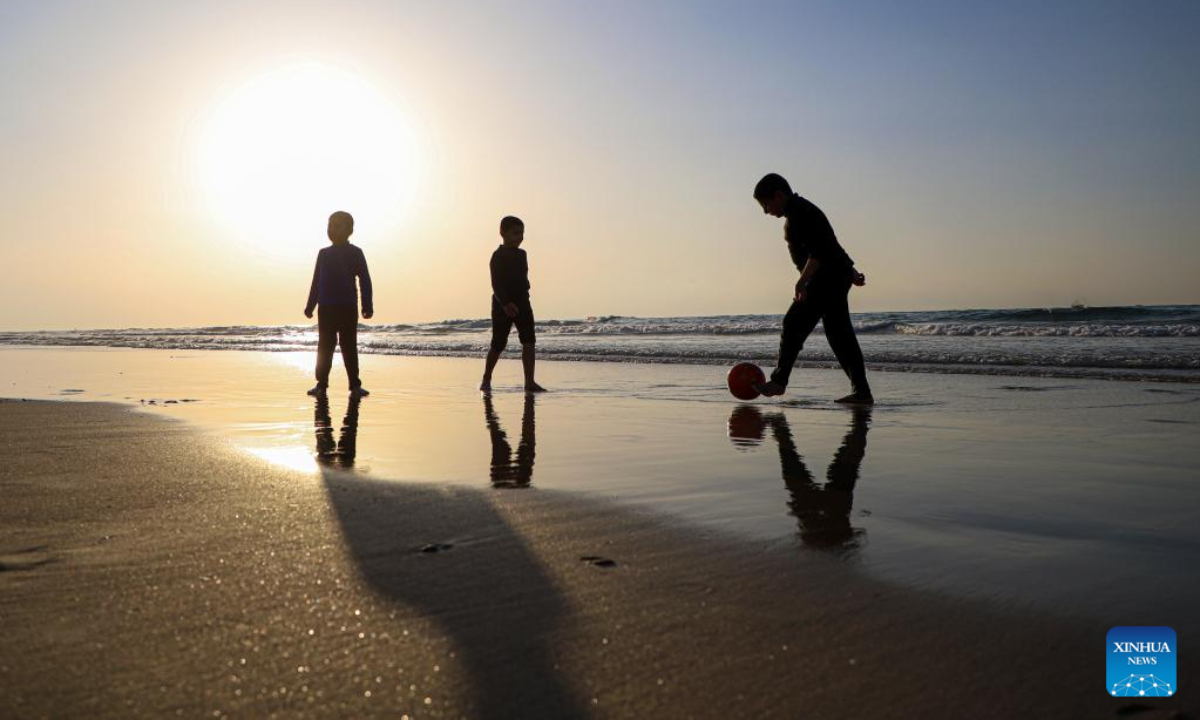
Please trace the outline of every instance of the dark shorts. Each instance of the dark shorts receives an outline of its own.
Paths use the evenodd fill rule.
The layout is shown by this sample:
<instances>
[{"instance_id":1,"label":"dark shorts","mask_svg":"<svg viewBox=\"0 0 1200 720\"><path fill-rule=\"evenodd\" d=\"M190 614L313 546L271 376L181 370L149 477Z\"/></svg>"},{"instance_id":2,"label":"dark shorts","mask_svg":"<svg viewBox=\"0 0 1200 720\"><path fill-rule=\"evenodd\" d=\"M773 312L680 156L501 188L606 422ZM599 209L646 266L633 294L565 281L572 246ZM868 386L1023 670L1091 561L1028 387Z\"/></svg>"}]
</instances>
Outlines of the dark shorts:
<instances>
[{"instance_id":1,"label":"dark shorts","mask_svg":"<svg viewBox=\"0 0 1200 720\"><path fill-rule=\"evenodd\" d=\"M535 342L534 326L535 320L529 300L515 301L519 311L515 318L509 318L498 301L493 298L492 307L492 333L491 350L500 351L506 347L512 327L516 326L520 343L524 346Z\"/></svg>"}]
</instances>

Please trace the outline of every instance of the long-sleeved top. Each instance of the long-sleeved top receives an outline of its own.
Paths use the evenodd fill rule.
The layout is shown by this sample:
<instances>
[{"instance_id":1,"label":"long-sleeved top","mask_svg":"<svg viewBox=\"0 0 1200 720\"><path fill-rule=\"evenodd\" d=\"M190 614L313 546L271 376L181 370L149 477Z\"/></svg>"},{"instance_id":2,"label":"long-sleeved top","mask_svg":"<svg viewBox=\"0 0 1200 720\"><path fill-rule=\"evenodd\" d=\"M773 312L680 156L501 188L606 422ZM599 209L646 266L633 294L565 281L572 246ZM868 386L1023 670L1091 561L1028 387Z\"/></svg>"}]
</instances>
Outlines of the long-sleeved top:
<instances>
[{"instance_id":1,"label":"long-sleeved top","mask_svg":"<svg viewBox=\"0 0 1200 720\"><path fill-rule=\"evenodd\" d=\"M373 299L372 286L365 256L360 248L349 243L338 243L322 249L318 254L305 312L310 312L319 304L324 306L343 305L358 306L358 289L355 284L355 276L359 279L362 298L362 309L364 313L373 314Z\"/></svg>"},{"instance_id":2,"label":"long-sleeved top","mask_svg":"<svg viewBox=\"0 0 1200 720\"><path fill-rule=\"evenodd\" d=\"M528 278L528 265L526 252L519 248L500 245L493 254L490 261L491 282L494 297L501 305L528 300L530 285Z\"/></svg>"},{"instance_id":3,"label":"long-sleeved top","mask_svg":"<svg viewBox=\"0 0 1200 720\"><path fill-rule=\"evenodd\" d=\"M825 214L814 204L795 193L785 206L785 237L790 255L797 268L802 271L809 258L814 257L820 262L820 266L811 282L823 282L833 279L848 278L854 263L839 243Z\"/></svg>"}]
</instances>

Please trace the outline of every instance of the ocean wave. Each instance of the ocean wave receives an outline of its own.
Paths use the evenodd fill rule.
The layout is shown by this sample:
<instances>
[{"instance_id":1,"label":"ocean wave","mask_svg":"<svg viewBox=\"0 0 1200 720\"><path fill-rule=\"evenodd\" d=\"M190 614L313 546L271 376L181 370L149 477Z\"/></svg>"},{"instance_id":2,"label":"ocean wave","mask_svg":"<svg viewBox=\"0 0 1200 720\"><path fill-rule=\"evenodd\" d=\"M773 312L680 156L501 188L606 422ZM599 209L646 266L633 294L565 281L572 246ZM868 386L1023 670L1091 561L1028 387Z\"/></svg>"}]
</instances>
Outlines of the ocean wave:
<instances>
[{"instance_id":1,"label":"ocean wave","mask_svg":"<svg viewBox=\"0 0 1200 720\"><path fill-rule=\"evenodd\" d=\"M1092 307L1082 306L1039 308L993 309L977 309L938 311L927 314L938 315L945 321L975 323L1015 323L1126 324L1160 324L1169 323L1200 324L1200 306L1188 305L1169 306L1124 306Z\"/></svg>"},{"instance_id":2,"label":"ocean wave","mask_svg":"<svg viewBox=\"0 0 1200 720\"><path fill-rule=\"evenodd\" d=\"M868 362L897 365L925 365L1118 368L1148 370L1200 370L1200 354L1193 339L1180 346L1168 344L1145 348L1127 342L1119 346L1089 345L1074 346L1055 339L1048 346L1030 338L1016 345L1006 343L964 344L947 341L932 345L905 343L899 346L884 338L863 345ZM545 338L539 345L540 357L591 360L629 360L641 362L731 362L748 358L770 359L774 352L774 340L765 338L750 345L738 342L611 342L588 338ZM20 334L0 334L0 344L40 346L87 346L187 350L312 351L317 346L314 333L270 337L252 336L50 334L46 333ZM485 352L489 339L485 336L427 339L400 334L366 333L359 335L359 348L364 354L476 356ZM830 350L818 345L804 349L804 360L835 361Z\"/></svg>"},{"instance_id":3,"label":"ocean wave","mask_svg":"<svg viewBox=\"0 0 1200 720\"><path fill-rule=\"evenodd\" d=\"M1116 325L1094 324L1038 325L965 323L940 323L902 324L896 323L892 328L896 333L917 335L977 336L998 337L1200 337L1200 325L1192 324L1152 325Z\"/></svg>"},{"instance_id":4,"label":"ocean wave","mask_svg":"<svg viewBox=\"0 0 1200 720\"><path fill-rule=\"evenodd\" d=\"M854 313L853 319L857 332L867 334L896 333L914 335L1133 337L1200 337L1200 305L1179 306L1132 306L1093 308L1001 309ZM536 322L540 332L549 335L732 335L778 334L783 316L778 314L640 318L605 314L581 319L547 319ZM129 328L20 333L0 333L0 342L9 342L14 335L61 335L92 338L165 337L248 337L301 336L315 333L315 324L300 325L260 326L229 325L186 328ZM360 332L442 336L457 333L487 333L492 323L487 317L450 319L423 323L383 324L360 324Z\"/></svg>"},{"instance_id":5,"label":"ocean wave","mask_svg":"<svg viewBox=\"0 0 1200 720\"><path fill-rule=\"evenodd\" d=\"M911 335L1018 337L1200 337L1200 324L1015 324L942 322L907 323L894 320L858 319L853 324L859 334L897 333ZM619 324L568 323L560 321L536 322L539 333L547 335L646 335L709 335L713 336L779 334L783 317L776 316L759 320L711 322L707 321L691 322L675 319L656 321L629 321ZM491 332L490 320L439 327L440 332ZM424 333L430 331L420 327L416 332Z\"/></svg>"},{"instance_id":6,"label":"ocean wave","mask_svg":"<svg viewBox=\"0 0 1200 720\"><path fill-rule=\"evenodd\" d=\"M896 369L937 368L968 372L1038 373L1087 369L1099 373L1179 374L1200 383L1200 305L1120 308L1069 308L1077 321L1046 320L1059 311L1013 310L858 313L853 319L869 364ZM568 320L554 319L538 322L539 356L552 359L663 363L726 363L743 359L772 360L782 319L778 314L649 318L610 315ZM104 330L0 332L0 345L105 347L187 350L312 351L318 339L315 325L263 326L228 325L193 328L131 328ZM491 319L464 318L428 323L360 324L359 345L365 354L479 356L489 342ZM819 329L803 352L803 362L833 363ZM1089 310L1093 321L1081 322Z\"/></svg>"},{"instance_id":7,"label":"ocean wave","mask_svg":"<svg viewBox=\"0 0 1200 720\"><path fill-rule=\"evenodd\" d=\"M1200 324L1023 324L936 322L902 322L894 320L857 319L853 324L858 334L894 334L924 336L1131 338L1200 337ZM220 344L227 337L236 343L252 337L260 342L291 342L301 338L316 339L316 327L254 327L231 326L199 328L0 333L0 344L69 344L58 340L72 340L79 344L146 342L175 338L191 338ZM548 321L536 323L538 334L546 336L706 336L779 335L783 318L769 316L764 319L733 321L689 321L674 319L651 321L626 321L620 324L593 324L582 321ZM360 324L360 335L410 336L415 338L463 335L485 335L491 332L491 320L464 320L451 323L416 325L401 324L377 325Z\"/></svg>"}]
</instances>

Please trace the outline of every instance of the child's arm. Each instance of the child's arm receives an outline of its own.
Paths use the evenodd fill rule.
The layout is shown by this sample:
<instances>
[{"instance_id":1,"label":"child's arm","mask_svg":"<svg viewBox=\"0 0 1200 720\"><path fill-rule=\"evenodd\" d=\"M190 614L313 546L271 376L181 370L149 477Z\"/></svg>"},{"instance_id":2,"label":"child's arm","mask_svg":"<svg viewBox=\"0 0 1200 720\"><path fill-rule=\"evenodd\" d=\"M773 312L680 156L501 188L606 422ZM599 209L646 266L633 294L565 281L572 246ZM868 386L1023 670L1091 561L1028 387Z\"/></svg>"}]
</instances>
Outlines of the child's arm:
<instances>
[{"instance_id":1,"label":"child's arm","mask_svg":"<svg viewBox=\"0 0 1200 720\"><path fill-rule=\"evenodd\" d=\"M319 255L315 265L307 303L305 307L304 314L307 318L311 319L315 308L317 304L318 294L320 259Z\"/></svg>"},{"instance_id":2,"label":"child's arm","mask_svg":"<svg viewBox=\"0 0 1200 720\"><path fill-rule=\"evenodd\" d=\"M795 301L802 302L806 299L808 286L821 264L817 258L810 256L805 264L795 288Z\"/></svg>"},{"instance_id":3,"label":"child's arm","mask_svg":"<svg viewBox=\"0 0 1200 720\"><path fill-rule=\"evenodd\" d=\"M364 254L360 252L360 258L361 262L359 276L359 282L361 290L362 300L362 315L364 319L370 319L373 315L373 288L366 260Z\"/></svg>"}]
</instances>

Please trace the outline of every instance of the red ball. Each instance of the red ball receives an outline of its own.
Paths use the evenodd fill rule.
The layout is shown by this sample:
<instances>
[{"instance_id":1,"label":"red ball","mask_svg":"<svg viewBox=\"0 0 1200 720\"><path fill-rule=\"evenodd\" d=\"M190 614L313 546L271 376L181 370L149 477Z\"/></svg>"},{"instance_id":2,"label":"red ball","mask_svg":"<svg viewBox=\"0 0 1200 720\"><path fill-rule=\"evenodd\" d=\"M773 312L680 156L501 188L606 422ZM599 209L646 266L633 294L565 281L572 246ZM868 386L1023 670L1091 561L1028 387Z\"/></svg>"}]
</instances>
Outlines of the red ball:
<instances>
[{"instance_id":1,"label":"red ball","mask_svg":"<svg viewBox=\"0 0 1200 720\"><path fill-rule=\"evenodd\" d=\"M758 397L760 393L754 389L754 385L765 382L766 378L762 369L750 362L742 362L735 365L729 372L727 378L727 385L732 395L741 400L751 400Z\"/></svg>"}]
</instances>

